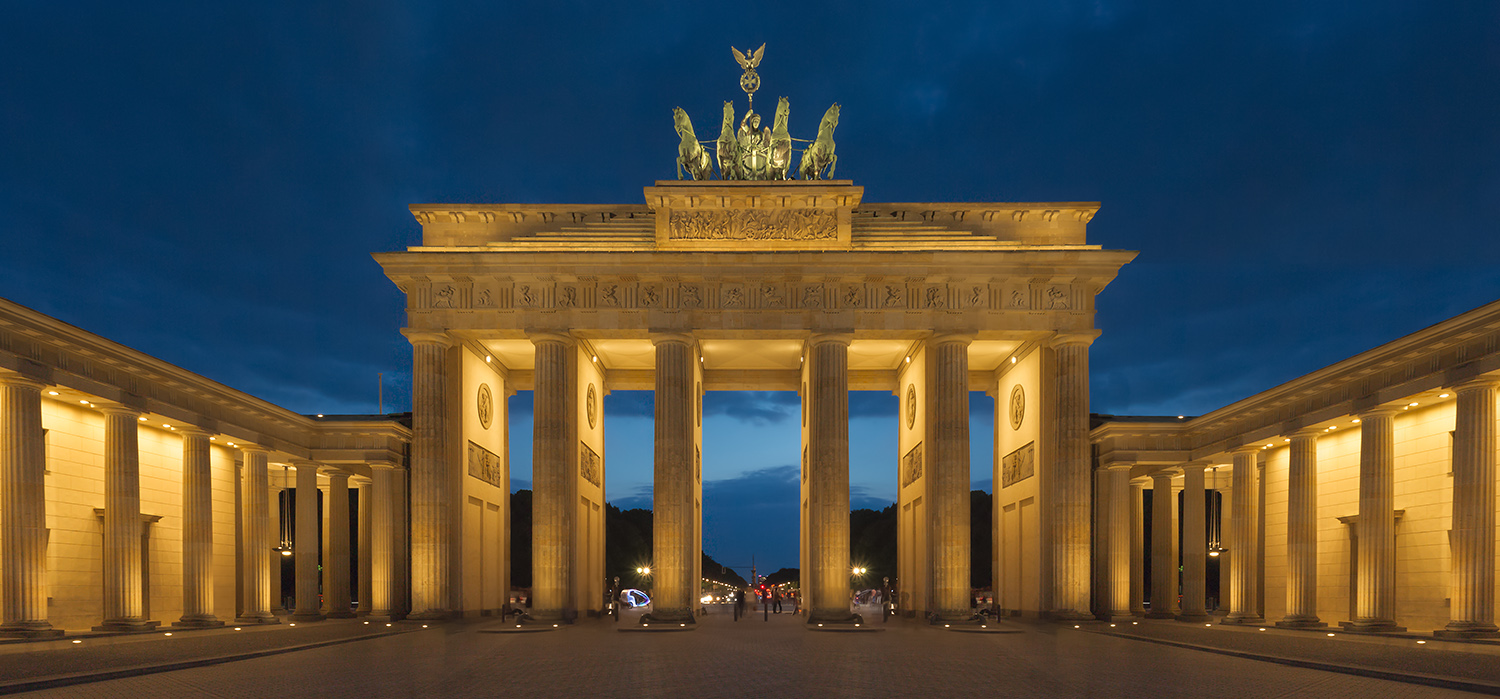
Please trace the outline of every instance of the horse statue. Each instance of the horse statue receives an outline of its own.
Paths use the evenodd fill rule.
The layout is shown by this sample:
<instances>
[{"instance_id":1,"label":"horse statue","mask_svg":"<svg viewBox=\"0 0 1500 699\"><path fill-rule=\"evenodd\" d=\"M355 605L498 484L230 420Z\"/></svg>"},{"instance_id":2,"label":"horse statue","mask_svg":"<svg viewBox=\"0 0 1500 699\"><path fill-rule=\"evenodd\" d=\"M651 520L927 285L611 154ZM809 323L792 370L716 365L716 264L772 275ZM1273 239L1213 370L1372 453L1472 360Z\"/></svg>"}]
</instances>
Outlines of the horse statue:
<instances>
[{"instance_id":1,"label":"horse statue","mask_svg":"<svg viewBox=\"0 0 1500 699\"><path fill-rule=\"evenodd\" d=\"M836 163L835 146L832 134L838 123L840 107L836 102L825 113L820 123L816 140L805 149L799 167L800 178L805 180L832 179ZM826 176L823 171L826 166L827 170Z\"/></svg>"},{"instance_id":2,"label":"horse statue","mask_svg":"<svg viewBox=\"0 0 1500 699\"><path fill-rule=\"evenodd\" d=\"M677 176L679 180L683 179L684 169L695 180L705 180L712 176L712 161L708 153L697 140L690 120L686 112L679 107L673 111L676 132L680 136L679 154L677 161Z\"/></svg>"},{"instance_id":3,"label":"horse statue","mask_svg":"<svg viewBox=\"0 0 1500 699\"><path fill-rule=\"evenodd\" d=\"M717 142L717 156L721 179L730 180L740 179L740 169L734 121L734 109L732 101L724 101L723 118L720 135Z\"/></svg>"},{"instance_id":4,"label":"horse statue","mask_svg":"<svg viewBox=\"0 0 1500 699\"><path fill-rule=\"evenodd\" d=\"M774 116L770 142L770 179L779 180L785 180L790 166L792 147L792 139L788 130L789 104L786 97L780 97Z\"/></svg>"}]
</instances>

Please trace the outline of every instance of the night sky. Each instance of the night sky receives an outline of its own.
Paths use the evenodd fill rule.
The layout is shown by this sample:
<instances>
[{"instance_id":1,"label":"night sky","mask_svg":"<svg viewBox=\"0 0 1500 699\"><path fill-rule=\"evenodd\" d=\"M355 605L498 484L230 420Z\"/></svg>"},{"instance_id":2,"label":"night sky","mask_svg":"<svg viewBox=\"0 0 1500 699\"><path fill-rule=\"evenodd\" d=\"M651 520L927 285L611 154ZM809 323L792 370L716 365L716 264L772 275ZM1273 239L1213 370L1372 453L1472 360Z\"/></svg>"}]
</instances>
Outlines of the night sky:
<instances>
[{"instance_id":1,"label":"night sky","mask_svg":"<svg viewBox=\"0 0 1500 699\"><path fill-rule=\"evenodd\" d=\"M471 7L374 1L315 7L305 3L10 3L0 30L0 295L301 413L374 413L377 373L386 373L386 410L408 409L411 348L401 335L403 298L368 255L418 243L421 231L405 207L420 202L641 203L641 187L676 175L672 107L686 108L701 133L715 132L722 100L744 101L729 48L768 45L760 70L762 106L789 97L792 135L810 139L826 106L839 101L838 175L865 187L865 201L1102 201L1090 242L1142 253L1099 298L1091 409L1114 414L1200 414L1496 299L1500 284L1500 4L1492 2L981 2L631 4L559 2ZM797 426L794 394L710 394L705 455L706 548L729 564L795 565ZM650 394L616 393L607 398L609 496L621 506L649 505ZM854 505L887 505L895 495L895 397L854 394ZM530 395L513 397L513 472L518 488L529 484ZM989 488L990 399L975 400L975 487Z\"/></svg>"}]
</instances>

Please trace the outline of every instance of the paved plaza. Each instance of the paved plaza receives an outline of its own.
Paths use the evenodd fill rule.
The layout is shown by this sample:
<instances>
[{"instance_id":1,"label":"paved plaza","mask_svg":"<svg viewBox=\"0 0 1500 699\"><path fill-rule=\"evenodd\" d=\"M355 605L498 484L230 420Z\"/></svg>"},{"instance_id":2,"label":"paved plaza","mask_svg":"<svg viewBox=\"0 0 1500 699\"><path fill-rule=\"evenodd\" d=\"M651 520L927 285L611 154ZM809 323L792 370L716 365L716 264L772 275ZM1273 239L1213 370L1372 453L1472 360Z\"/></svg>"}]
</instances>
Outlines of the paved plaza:
<instances>
[{"instance_id":1,"label":"paved plaza","mask_svg":"<svg viewBox=\"0 0 1500 699\"><path fill-rule=\"evenodd\" d=\"M250 659L28 692L27 697L381 697L385 696L664 697L1148 696L1153 697L1428 697L1469 695L1455 690L1281 664L1119 637L1126 632L1179 643L1216 644L1280 655L1306 655L1320 661L1382 666L1401 671L1440 672L1488 684L1498 673L1494 647L1465 645L1462 653L1399 639L1356 639L1152 622L1112 629L1106 624L1064 625L1016 624L1017 634L955 633L902 621L867 633L815 633L805 630L797 616L771 614L734 622L724 615L709 615L698 630L678 633L618 633L612 622L587 621L555 633L493 633L495 620L422 626L407 621L388 629L351 620L233 632L206 632L104 644L104 638L46 650L0 649L0 668L8 682L21 676L126 666L146 661L221 655L233 646L262 651L281 641L293 645L372 637Z\"/></svg>"}]
</instances>

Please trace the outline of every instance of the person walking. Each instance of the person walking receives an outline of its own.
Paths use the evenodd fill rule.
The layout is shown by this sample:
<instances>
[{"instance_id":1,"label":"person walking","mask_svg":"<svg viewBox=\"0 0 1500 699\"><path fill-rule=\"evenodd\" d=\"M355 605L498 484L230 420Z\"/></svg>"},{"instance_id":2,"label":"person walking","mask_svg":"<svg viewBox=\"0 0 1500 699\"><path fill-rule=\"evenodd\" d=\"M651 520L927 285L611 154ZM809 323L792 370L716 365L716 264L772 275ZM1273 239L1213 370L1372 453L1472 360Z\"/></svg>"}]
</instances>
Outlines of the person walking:
<instances>
[{"instance_id":1,"label":"person walking","mask_svg":"<svg viewBox=\"0 0 1500 699\"><path fill-rule=\"evenodd\" d=\"M781 613L782 600L782 596L779 589L772 594L772 604L773 612L779 614Z\"/></svg>"}]
</instances>

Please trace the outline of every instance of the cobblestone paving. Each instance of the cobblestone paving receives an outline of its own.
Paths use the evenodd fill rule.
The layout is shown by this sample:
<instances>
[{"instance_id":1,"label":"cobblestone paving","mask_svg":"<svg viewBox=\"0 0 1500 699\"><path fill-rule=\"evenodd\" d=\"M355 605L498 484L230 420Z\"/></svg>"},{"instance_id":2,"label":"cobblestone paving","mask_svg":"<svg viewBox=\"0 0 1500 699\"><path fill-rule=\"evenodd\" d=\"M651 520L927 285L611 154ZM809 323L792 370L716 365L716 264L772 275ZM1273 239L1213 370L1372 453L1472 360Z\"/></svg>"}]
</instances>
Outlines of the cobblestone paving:
<instances>
[{"instance_id":1,"label":"cobblestone paving","mask_svg":"<svg viewBox=\"0 0 1500 699\"><path fill-rule=\"evenodd\" d=\"M434 696L577 697L986 697L1009 696L1086 697L1381 697L1473 696L1453 691L1266 663L1135 641L1063 626L1023 625L1021 633L998 635L955 633L912 624L896 624L878 633L813 633L802 629L799 617L787 614L733 622L726 616L710 615L698 630L682 633L617 633L613 623L591 621L557 632L518 634L479 633L495 621L443 625L401 634L250 660L48 690L24 695L54 697L398 697Z\"/></svg>"}]
</instances>

